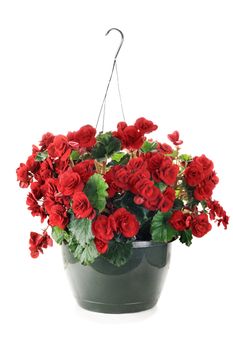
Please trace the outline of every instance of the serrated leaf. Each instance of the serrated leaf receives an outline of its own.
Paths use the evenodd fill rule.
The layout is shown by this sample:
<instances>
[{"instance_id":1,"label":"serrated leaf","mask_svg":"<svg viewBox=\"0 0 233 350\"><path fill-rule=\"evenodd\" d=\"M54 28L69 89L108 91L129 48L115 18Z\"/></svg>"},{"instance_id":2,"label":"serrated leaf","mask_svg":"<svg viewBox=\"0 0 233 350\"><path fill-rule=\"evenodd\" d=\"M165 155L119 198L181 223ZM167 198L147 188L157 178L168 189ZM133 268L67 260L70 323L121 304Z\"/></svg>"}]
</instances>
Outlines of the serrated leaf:
<instances>
[{"instance_id":1,"label":"serrated leaf","mask_svg":"<svg viewBox=\"0 0 233 350\"><path fill-rule=\"evenodd\" d=\"M126 242L128 243L122 242L124 243L120 242L112 241L114 242L110 242L108 250L104 255L104 256L109 262L118 267L122 266L123 265L127 262L130 257L132 253L132 242Z\"/></svg>"},{"instance_id":2,"label":"serrated leaf","mask_svg":"<svg viewBox=\"0 0 233 350\"><path fill-rule=\"evenodd\" d=\"M103 143L105 145L107 145L109 141L111 138L112 137L113 137L111 132L104 132L106 133L101 132L97 137L97 141Z\"/></svg>"},{"instance_id":3,"label":"serrated leaf","mask_svg":"<svg viewBox=\"0 0 233 350\"><path fill-rule=\"evenodd\" d=\"M76 249L78 244L77 245L77 241L75 237L76 236L70 235L70 238L68 242L68 247L71 253L74 254L74 253Z\"/></svg>"},{"instance_id":4,"label":"serrated leaf","mask_svg":"<svg viewBox=\"0 0 233 350\"><path fill-rule=\"evenodd\" d=\"M117 162L118 164L124 156L126 154L123 152L117 152L113 154L111 158L112 158L112 160Z\"/></svg>"},{"instance_id":5,"label":"serrated leaf","mask_svg":"<svg viewBox=\"0 0 233 350\"><path fill-rule=\"evenodd\" d=\"M76 219L72 218L68 226L69 232L71 236L68 246L75 259L84 265L88 265L94 262L94 261L98 256L99 254L96 248L94 241L94 237L92 233L91 226L92 222L88 219Z\"/></svg>"},{"instance_id":6,"label":"serrated leaf","mask_svg":"<svg viewBox=\"0 0 233 350\"><path fill-rule=\"evenodd\" d=\"M35 158L35 162L36 161L40 162L45 160L45 158L46 160L48 156L48 152L46 151L42 152L38 152Z\"/></svg>"},{"instance_id":7,"label":"serrated leaf","mask_svg":"<svg viewBox=\"0 0 233 350\"><path fill-rule=\"evenodd\" d=\"M74 256L81 264L86 265L92 264L97 257L99 256L99 254L96 248L94 241L92 239L92 241L84 247L79 244L78 243L77 247L74 252Z\"/></svg>"},{"instance_id":8,"label":"serrated leaf","mask_svg":"<svg viewBox=\"0 0 233 350\"><path fill-rule=\"evenodd\" d=\"M104 179L103 179L102 175L96 173L90 177L84 189L84 191L88 198L93 208L98 210L100 212L105 208L106 204L106 198L108 195L107 191L108 186Z\"/></svg>"},{"instance_id":9,"label":"serrated leaf","mask_svg":"<svg viewBox=\"0 0 233 350\"><path fill-rule=\"evenodd\" d=\"M55 227L52 227L52 238L57 242L55 243L61 244L63 242L64 236L66 232L67 231L65 231L57 226L53 226Z\"/></svg>"},{"instance_id":10,"label":"serrated leaf","mask_svg":"<svg viewBox=\"0 0 233 350\"><path fill-rule=\"evenodd\" d=\"M120 150L121 148L121 141L119 139L112 136L111 137L108 142L106 146L106 153L107 157L109 157L115 152Z\"/></svg>"},{"instance_id":11,"label":"serrated leaf","mask_svg":"<svg viewBox=\"0 0 233 350\"><path fill-rule=\"evenodd\" d=\"M184 230L186 231L182 231L180 234L180 241L181 243L185 243L188 247L189 246L192 244L192 240L193 238L191 230Z\"/></svg>"},{"instance_id":12,"label":"serrated leaf","mask_svg":"<svg viewBox=\"0 0 233 350\"><path fill-rule=\"evenodd\" d=\"M108 132L104 133L100 133L97 137L97 142L95 146L93 147L92 152L92 156L94 159L101 160L105 158L105 159L109 157L114 153L120 150L121 148L121 141L117 138L113 136L111 132Z\"/></svg>"},{"instance_id":13,"label":"serrated leaf","mask_svg":"<svg viewBox=\"0 0 233 350\"><path fill-rule=\"evenodd\" d=\"M106 158L106 150L104 144L97 142L97 143L93 148L91 152L94 159L101 160Z\"/></svg>"},{"instance_id":14,"label":"serrated leaf","mask_svg":"<svg viewBox=\"0 0 233 350\"><path fill-rule=\"evenodd\" d=\"M192 161L192 156L187 154L181 154L179 157L180 160L186 162L190 161L191 159Z\"/></svg>"},{"instance_id":15,"label":"serrated leaf","mask_svg":"<svg viewBox=\"0 0 233 350\"><path fill-rule=\"evenodd\" d=\"M145 140L141 148L141 151L144 153L150 152L156 149L157 147L157 143L155 142L151 142L147 140Z\"/></svg>"},{"instance_id":16,"label":"serrated leaf","mask_svg":"<svg viewBox=\"0 0 233 350\"><path fill-rule=\"evenodd\" d=\"M177 231L170 225L168 221L171 215L171 212L163 213L159 211L154 215L154 216L152 220L151 227L151 232L152 240L156 241L157 242L162 242L166 243L170 241L175 237L178 235Z\"/></svg>"},{"instance_id":17,"label":"serrated leaf","mask_svg":"<svg viewBox=\"0 0 233 350\"><path fill-rule=\"evenodd\" d=\"M84 247L85 247L85 245L90 243L90 241L94 239L94 237L92 233L91 224L92 226L92 221L88 219L84 218L85 219L75 219L71 220L68 226L69 231L74 235L78 243L79 244Z\"/></svg>"},{"instance_id":18,"label":"serrated leaf","mask_svg":"<svg viewBox=\"0 0 233 350\"><path fill-rule=\"evenodd\" d=\"M118 161L117 161L112 158L112 160L106 165L108 166L121 165L125 165L129 162L130 158L130 156L127 152L126 154L124 154L122 158Z\"/></svg>"},{"instance_id":19,"label":"serrated leaf","mask_svg":"<svg viewBox=\"0 0 233 350\"><path fill-rule=\"evenodd\" d=\"M76 243L76 247L73 253L73 254L75 258L76 259L80 262L81 255L84 249L84 247L83 247L79 244Z\"/></svg>"}]
</instances>

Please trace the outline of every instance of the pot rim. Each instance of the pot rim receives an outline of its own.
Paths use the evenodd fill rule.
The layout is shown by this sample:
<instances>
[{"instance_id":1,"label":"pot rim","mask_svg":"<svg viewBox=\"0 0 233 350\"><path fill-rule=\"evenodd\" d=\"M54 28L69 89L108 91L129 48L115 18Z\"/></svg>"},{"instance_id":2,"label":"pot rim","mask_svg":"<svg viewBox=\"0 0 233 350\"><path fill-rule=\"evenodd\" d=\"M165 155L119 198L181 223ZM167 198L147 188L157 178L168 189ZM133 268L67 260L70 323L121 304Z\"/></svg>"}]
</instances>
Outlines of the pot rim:
<instances>
[{"instance_id":1,"label":"pot rim","mask_svg":"<svg viewBox=\"0 0 233 350\"><path fill-rule=\"evenodd\" d=\"M164 246L168 245L169 241L168 243L161 242L157 242L150 240L152 241L136 241L132 242L133 246L133 248L147 248L155 246Z\"/></svg>"}]
</instances>

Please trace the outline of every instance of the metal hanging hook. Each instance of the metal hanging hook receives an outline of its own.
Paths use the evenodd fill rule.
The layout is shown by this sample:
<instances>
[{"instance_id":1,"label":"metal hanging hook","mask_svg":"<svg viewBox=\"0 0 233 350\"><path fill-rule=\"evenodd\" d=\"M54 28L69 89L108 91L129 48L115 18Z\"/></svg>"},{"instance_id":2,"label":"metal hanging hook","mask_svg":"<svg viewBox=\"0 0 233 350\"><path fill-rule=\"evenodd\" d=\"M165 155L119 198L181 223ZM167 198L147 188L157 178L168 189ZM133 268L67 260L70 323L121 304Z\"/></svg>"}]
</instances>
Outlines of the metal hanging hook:
<instances>
[{"instance_id":1,"label":"metal hanging hook","mask_svg":"<svg viewBox=\"0 0 233 350\"><path fill-rule=\"evenodd\" d=\"M124 35L121 30L120 30L116 28L112 28L110 29L109 29L105 35L107 36L112 30L114 30L118 31L121 35L121 42L115 56L114 61L116 61L117 57L122 46L124 41Z\"/></svg>"},{"instance_id":2,"label":"metal hanging hook","mask_svg":"<svg viewBox=\"0 0 233 350\"><path fill-rule=\"evenodd\" d=\"M118 89L121 105L123 117L125 121L125 118L122 103L121 94L120 96L119 82L117 68L117 64L116 66L117 61L117 57L123 44L124 40L124 35L121 30L120 30L116 28L110 28L105 35L107 36L112 30L114 30L118 31L121 35L121 42L115 55L111 73L108 83L105 93L103 101L101 105L100 111L97 119L96 128L97 128L102 111L105 106L107 94L108 94L109 87L111 82L114 70L116 68L117 77ZM104 129L105 111L105 107L104 110L102 127L102 132Z\"/></svg>"}]
</instances>

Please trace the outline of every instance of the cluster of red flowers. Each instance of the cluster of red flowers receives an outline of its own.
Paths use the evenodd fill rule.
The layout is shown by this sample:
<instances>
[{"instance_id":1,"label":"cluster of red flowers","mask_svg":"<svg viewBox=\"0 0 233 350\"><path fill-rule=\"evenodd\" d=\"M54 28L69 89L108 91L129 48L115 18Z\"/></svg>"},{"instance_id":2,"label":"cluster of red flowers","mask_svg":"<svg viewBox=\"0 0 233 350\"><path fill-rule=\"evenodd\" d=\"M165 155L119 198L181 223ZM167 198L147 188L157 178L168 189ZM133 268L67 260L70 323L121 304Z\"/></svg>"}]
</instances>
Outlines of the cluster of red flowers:
<instances>
[{"instance_id":1,"label":"cluster of red flowers","mask_svg":"<svg viewBox=\"0 0 233 350\"><path fill-rule=\"evenodd\" d=\"M177 165L173 164L171 159L162 153L158 153L148 152L130 160L127 165L123 166L119 165L113 166L104 176L109 188L108 187L109 198L114 197L117 193L121 193L124 191L129 191L134 194L134 202L139 205L142 204L146 209L154 211L159 210L163 212L167 212L172 208L175 198L175 190L170 186L175 184L179 168ZM167 185L167 189L163 192L154 184L162 182Z\"/></svg>"},{"instance_id":2,"label":"cluster of red flowers","mask_svg":"<svg viewBox=\"0 0 233 350\"><path fill-rule=\"evenodd\" d=\"M124 208L118 208L113 214L108 216L102 215L97 216L96 220L92 224L92 230L95 237L95 243L98 251L103 254L107 251L109 242L114 236L114 232L121 232L124 237L129 238L135 236L138 232L139 228L139 224L135 216L129 212Z\"/></svg>"},{"instance_id":3,"label":"cluster of red flowers","mask_svg":"<svg viewBox=\"0 0 233 350\"><path fill-rule=\"evenodd\" d=\"M145 134L151 133L151 132L156 130L159 127L156 125L151 121L147 120L144 118L138 118L133 126L128 126L126 122L122 122L118 123L116 132L113 132L113 136L114 136L121 140L122 145L122 149L137 150L141 147L145 139Z\"/></svg>"},{"instance_id":4,"label":"cluster of red flowers","mask_svg":"<svg viewBox=\"0 0 233 350\"><path fill-rule=\"evenodd\" d=\"M88 219L92 221L92 231L96 247L99 253L104 254L108 249L109 243L119 233L126 238L131 238L136 236L140 228L139 220L136 214L125 208L113 205L115 199L121 200L125 194L130 193L133 197L134 205L143 207L149 213L170 213L169 223L178 233L189 229L195 237L201 237L212 229L207 217L226 227L229 219L224 210L217 201L212 200L212 192L218 182L218 178L213 168L213 162L204 155L186 160L179 156L179 146L184 142L179 139L179 133L176 131L168 135L168 139L174 144L175 150L166 143L152 142L146 139L145 135L157 129L157 125L144 118L138 118L134 124L129 126L124 122L118 123L117 131L111 133L111 137L120 141L122 153L130 155L125 163L117 162L111 164L111 157L107 157L103 160L95 159L92 152L98 142L95 128L89 125L83 126L77 131L62 135L55 136L50 133L44 134L40 143L40 147L33 146L32 153L25 163L21 163L16 171L18 180L22 189L31 186L26 203L33 216L39 216L42 223L46 218L50 227L57 227L62 230L67 230L72 216L76 219ZM108 196L104 210L99 211L92 203L85 189L89 180L96 173L100 174L107 187ZM41 235L31 231L30 242L31 257L37 257L42 249L52 245L52 240L46 232ZM178 211L174 205L177 198L182 204ZM205 203L205 208L198 210L198 205L201 201ZM145 151L142 147L146 141L150 147ZM190 203L190 192L192 198L196 203Z\"/></svg>"},{"instance_id":5,"label":"cluster of red flowers","mask_svg":"<svg viewBox=\"0 0 233 350\"><path fill-rule=\"evenodd\" d=\"M229 222L229 218L226 213L226 212L223 208L219 203L218 201L214 200L215 201L209 200L208 203L208 208L210 209L209 214L211 220L216 220L218 227L221 223L224 227L226 229Z\"/></svg>"},{"instance_id":6,"label":"cluster of red flowers","mask_svg":"<svg viewBox=\"0 0 233 350\"><path fill-rule=\"evenodd\" d=\"M194 198L200 201L205 200L209 200L211 197L214 189L219 180L214 170L213 171L214 166L212 161L208 159L205 155L198 157L194 157L193 161L189 164L185 171L185 179L188 185L195 188L194 191Z\"/></svg>"},{"instance_id":7,"label":"cluster of red flowers","mask_svg":"<svg viewBox=\"0 0 233 350\"><path fill-rule=\"evenodd\" d=\"M210 231L212 227L208 220L208 216L207 214L203 212L199 215L191 215L188 213L183 213L182 211L178 210L179 211L174 211L169 221L172 226L178 231L183 231L191 228L192 234L197 237L201 237Z\"/></svg>"},{"instance_id":8,"label":"cluster of red flowers","mask_svg":"<svg viewBox=\"0 0 233 350\"><path fill-rule=\"evenodd\" d=\"M33 258L37 258L38 257L40 252L43 253L43 249L41 248L46 248L49 246L53 246L53 242L51 238L47 233L48 232L44 231L43 235L41 235L35 232L31 232L30 235L29 245L29 249Z\"/></svg>"}]
</instances>

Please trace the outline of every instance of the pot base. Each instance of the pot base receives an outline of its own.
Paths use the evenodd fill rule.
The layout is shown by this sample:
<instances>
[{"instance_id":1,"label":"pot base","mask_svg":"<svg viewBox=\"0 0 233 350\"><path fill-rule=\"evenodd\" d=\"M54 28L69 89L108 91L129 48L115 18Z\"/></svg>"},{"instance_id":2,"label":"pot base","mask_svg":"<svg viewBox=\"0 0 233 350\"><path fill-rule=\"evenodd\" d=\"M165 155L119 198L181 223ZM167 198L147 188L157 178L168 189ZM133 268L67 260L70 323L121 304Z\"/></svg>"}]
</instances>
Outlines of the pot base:
<instances>
[{"instance_id":1,"label":"pot base","mask_svg":"<svg viewBox=\"0 0 233 350\"><path fill-rule=\"evenodd\" d=\"M76 297L77 303L78 301L79 306L86 310L94 312L103 313L114 314L133 313L145 311L150 309L154 307L156 304L158 300L152 300L150 303L149 301L145 302L132 303L120 304L109 304L96 302L85 300L81 300Z\"/></svg>"},{"instance_id":2,"label":"pot base","mask_svg":"<svg viewBox=\"0 0 233 350\"><path fill-rule=\"evenodd\" d=\"M103 313L110 313L114 314L138 312L147 310L155 306L159 298L169 266L171 244L148 242L141 242L133 245L132 255L125 265L117 267L108 262L104 257L99 256L92 265L84 266L75 260L65 245L62 246L63 252L64 263L73 290L73 294L81 307L87 310Z\"/></svg>"}]
</instances>

